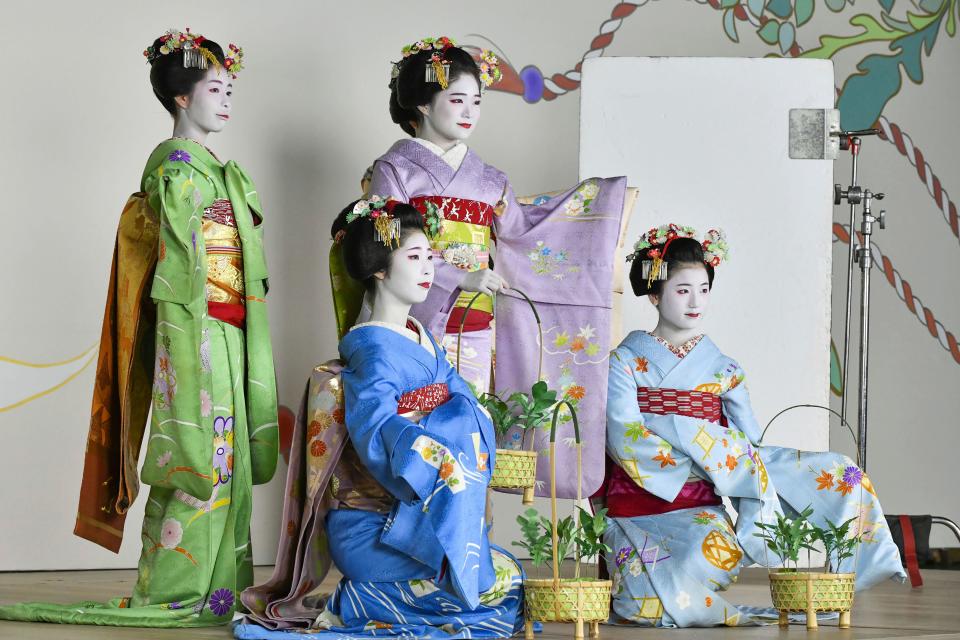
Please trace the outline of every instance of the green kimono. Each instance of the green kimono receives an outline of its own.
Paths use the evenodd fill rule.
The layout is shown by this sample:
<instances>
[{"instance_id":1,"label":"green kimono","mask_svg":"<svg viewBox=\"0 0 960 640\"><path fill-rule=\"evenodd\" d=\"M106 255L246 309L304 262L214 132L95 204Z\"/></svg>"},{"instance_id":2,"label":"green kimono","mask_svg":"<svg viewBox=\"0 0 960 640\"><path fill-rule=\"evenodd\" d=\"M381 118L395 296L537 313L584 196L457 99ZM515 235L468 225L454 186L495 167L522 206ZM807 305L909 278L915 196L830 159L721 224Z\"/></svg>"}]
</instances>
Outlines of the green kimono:
<instances>
[{"instance_id":1,"label":"green kimono","mask_svg":"<svg viewBox=\"0 0 960 640\"><path fill-rule=\"evenodd\" d=\"M0 608L1 619L87 624L163 627L200 626L229 623L241 593L253 581L249 531L253 485L271 480L278 458L278 422L275 378L265 302L267 272L263 254L260 203L251 181L235 162L222 163L201 145L190 140L174 139L163 142L148 159L141 186L159 229L156 266L149 289L156 314L152 379L150 432L140 480L151 486L142 529L142 550L134 595L104 603L84 602L67 606L29 602ZM245 316L244 329L208 315L207 291L208 265L203 223L205 211L217 200L230 200L242 254L242 285ZM124 442L128 454L132 443Z\"/></svg>"}]
</instances>

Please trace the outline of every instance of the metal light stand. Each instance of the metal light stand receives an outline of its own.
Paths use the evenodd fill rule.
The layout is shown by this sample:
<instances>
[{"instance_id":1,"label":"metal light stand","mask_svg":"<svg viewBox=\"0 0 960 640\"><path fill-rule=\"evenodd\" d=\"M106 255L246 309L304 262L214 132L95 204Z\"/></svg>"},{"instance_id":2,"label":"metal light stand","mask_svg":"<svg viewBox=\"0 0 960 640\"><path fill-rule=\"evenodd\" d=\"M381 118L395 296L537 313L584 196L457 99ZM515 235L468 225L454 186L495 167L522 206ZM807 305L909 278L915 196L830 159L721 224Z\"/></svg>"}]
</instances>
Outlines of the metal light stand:
<instances>
[{"instance_id":1,"label":"metal light stand","mask_svg":"<svg viewBox=\"0 0 960 640\"><path fill-rule=\"evenodd\" d=\"M875 193L858 185L858 159L861 146L861 136L878 134L880 130L870 129L859 131L831 133L840 137L840 149L852 151L852 174L851 185L844 191L838 183L834 188L834 204L839 205L846 199L850 206L850 235L844 333L844 344L842 372L841 420L846 420L847 404L847 386L852 308L854 262L859 264L861 277L858 400L858 463L866 471L867 434L869 330L870 300L870 279L873 260L870 240L874 223L879 223L880 229L885 229L885 211L881 211L876 218L872 213L872 200L883 200L884 193ZM863 205L860 233L860 245L854 248L856 207L859 203Z\"/></svg>"}]
</instances>

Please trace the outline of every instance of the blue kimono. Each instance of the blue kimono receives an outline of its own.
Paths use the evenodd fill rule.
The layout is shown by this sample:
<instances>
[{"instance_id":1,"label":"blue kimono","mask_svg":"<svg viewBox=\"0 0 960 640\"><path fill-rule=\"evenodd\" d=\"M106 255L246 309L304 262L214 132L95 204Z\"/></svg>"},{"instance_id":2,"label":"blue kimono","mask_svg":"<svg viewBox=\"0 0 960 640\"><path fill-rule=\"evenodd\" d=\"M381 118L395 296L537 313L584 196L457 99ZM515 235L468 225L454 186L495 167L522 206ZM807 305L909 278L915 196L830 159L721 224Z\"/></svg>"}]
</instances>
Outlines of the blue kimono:
<instances>
[{"instance_id":1,"label":"blue kimono","mask_svg":"<svg viewBox=\"0 0 960 640\"><path fill-rule=\"evenodd\" d=\"M900 556L886 526L880 505L870 479L845 455L759 445L761 430L751 409L742 368L704 336L686 352L678 352L644 331L633 331L610 356L607 409L607 453L613 464L653 498L672 503L693 483L706 482L718 496L729 497L738 513L735 527L722 505L715 504L646 515L612 518L604 541L614 550L606 560L614 585L612 622L678 627L695 626L757 624L756 609L734 606L716 593L734 582L742 564L776 565L781 560L764 548L756 521L774 523L778 512L791 514L813 506L812 523L822 527L828 519L838 524L857 516L853 528L865 534L857 556L840 563L839 572L857 572L857 589L866 588L886 578L904 579Z\"/></svg>"},{"instance_id":2,"label":"blue kimono","mask_svg":"<svg viewBox=\"0 0 960 640\"><path fill-rule=\"evenodd\" d=\"M418 325L419 333L376 322L355 326L340 342L343 413L351 450L345 457L355 456L379 490L379 501L344 499L326 514L326 544L333 562L344 576L309 629L273 630L247 622L234 627L237 638L279 638L305 632L338 638L400 635L421 638L505 638L522 628L522 571L510 554L489 544L484 519L487 487L494 462L495 442L492 423L428 332ZM329 491L345 496L338 471L334 471Z\"/></svg>"}]
</instances>

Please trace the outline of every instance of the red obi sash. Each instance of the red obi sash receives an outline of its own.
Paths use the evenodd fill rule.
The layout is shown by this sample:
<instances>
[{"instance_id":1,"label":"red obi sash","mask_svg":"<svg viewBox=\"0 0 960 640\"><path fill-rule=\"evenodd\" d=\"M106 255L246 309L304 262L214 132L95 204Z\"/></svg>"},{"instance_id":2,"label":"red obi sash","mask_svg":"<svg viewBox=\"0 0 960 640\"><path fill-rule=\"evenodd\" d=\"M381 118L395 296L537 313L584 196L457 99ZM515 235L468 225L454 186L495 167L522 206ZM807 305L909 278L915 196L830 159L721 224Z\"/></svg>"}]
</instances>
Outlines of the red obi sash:
<instances>
[{"instance_id":1,"label":"red obi sash","mask_svg":"<svg viewBox=\"0 0 960 640\"><path fill-rule=\"evenodd\" d=\"M438 196L417 196L410 199L410 204L418 210L422 215L426 215L426 206L428 202L438 207L444 219L490 227L493 219L494 209L490 204L479 201L452 197Z\"/></svg>"},{"instance_id":2,"label":"red obi sash","mask_svg":"<svg viewBox=\"0 0 960 640\"><path fill-rule=\"evenodd\" d=\"M401 396L398 402L398 413L403 413L415 411L420 412L429 412L446 402L450 396L447 384L443 383L435 383L406 393Z\"/></svg>"},{"instance_id":3,"label":"red obi sash","mask_svg":"<svg viewBox=\"0 0 960 640\"><path fill-rule=\"evenodd\" d=\"M409 201L422 215L426 215L428 202L438 207L444 219L488 227L492 226L494 207L485 202L454 197L436 196L415 196ZM492 313L471 308L466 314L463 331L468 332L478 331L489 328L492 318ZM449 316L446 328L446 333L457 333L465 312L462 307L455 307Z\"/></svg>"},{"instance_id":4,"label":"red obi sash","mask_svg":"<svg viewBox=\"0 0 960 640\"><path fill-rule=\"evenodd\" d=\"M722 422L722 414L720 396L711 393L670 389L639 387L637 391L637 400L640 410L645 413L652 413L660 415L674 414L717 422Z\"/></svg>"},{"instance_id":5,"label":"red obi sash","mask_svg":"<svg viewBox=\"0 0 960 640\"><path fill-rule=\"evenodd\" d=\"M608 458L605 481L595 496L605 496L609 517L632 517L659 514L684 509L720 505L723 501L715 492L712 484L705 480L687 481L673 501L669 502L640 487L623 469ZM638 405L642 412L663 415L679 415L708 420L725 424L720 397L710 393L684 390L638 387L637 392Z\"/></svg>"}]
</instances>

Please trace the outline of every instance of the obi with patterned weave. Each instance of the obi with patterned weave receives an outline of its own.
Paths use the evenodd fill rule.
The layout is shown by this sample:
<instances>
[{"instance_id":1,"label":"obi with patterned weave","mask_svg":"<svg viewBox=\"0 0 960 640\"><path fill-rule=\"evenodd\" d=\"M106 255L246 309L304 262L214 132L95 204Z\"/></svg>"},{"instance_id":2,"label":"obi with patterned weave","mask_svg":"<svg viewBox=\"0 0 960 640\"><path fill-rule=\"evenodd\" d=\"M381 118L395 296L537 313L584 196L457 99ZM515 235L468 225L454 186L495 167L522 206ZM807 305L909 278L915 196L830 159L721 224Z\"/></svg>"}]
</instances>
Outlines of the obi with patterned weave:
<instances>
[{"instance_id":1,"label":"obi with patterned weave","mask_svg":"<svg viewBox=\"0 0 960 640\"><path fill-rule=\"evenodd\" d=\"M403 394L398 401L398 414L410 412L429 412L443 404L449 399L450 395L449 389L447 383L434 383Z\"/></svg>"},{"instance_id":2,"label":"obi with patterned weave","mask_svg":"<svg viewBox=\"0 0 960 640\"><path fill-rule=\"evenodd\" d=\"M720 397L715 394L705 392L643 387L637 387L637 398L638 406L641 412L663 415L673 414L719 422L722 418L722 407Z\"/></svg>"},{"instance_id":3,"label":"obi with patterned weave","mask_svg":"<svg viewBox=\"0 0 960 640\"><path fill-rule=\"evenodd\" d=\"M486 202L461 198L438 196L419 196L410 199L410 204L426 216L428 203L435 205L443 217L442 233L431 242L434 252L447 263L469 272L489 268L489 250L494 208ZM489 325L493 310L492 298L482 295L471 308L467 321L471 326L479 324L484 328ZM462 292L457 299L456 308L465 308L475 294L471 292ZM446 331L456 332L462 315L453 313ZM483 317L476 314L488 314Z\"/></svg>"}]
</instances>

